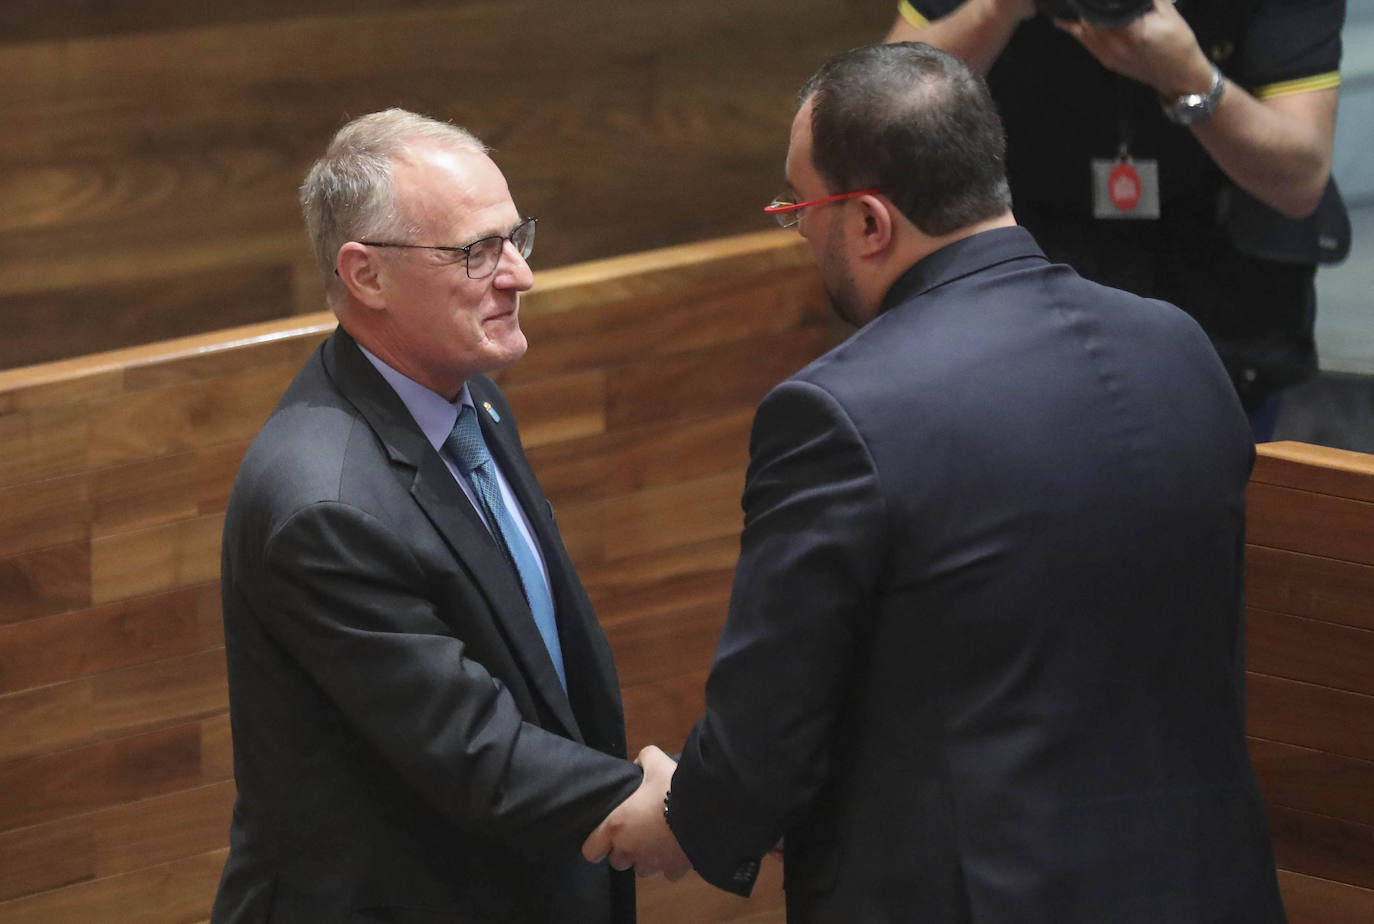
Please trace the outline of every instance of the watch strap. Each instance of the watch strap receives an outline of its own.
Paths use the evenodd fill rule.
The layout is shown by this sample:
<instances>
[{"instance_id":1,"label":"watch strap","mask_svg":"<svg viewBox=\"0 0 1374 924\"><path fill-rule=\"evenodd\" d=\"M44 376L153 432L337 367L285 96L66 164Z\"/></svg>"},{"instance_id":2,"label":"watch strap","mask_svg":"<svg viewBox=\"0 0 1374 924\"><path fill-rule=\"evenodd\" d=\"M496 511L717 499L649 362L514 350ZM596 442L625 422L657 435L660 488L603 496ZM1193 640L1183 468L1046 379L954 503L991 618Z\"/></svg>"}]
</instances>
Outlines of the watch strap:
<instances>
[{"instance_id":1,"label":"watch strap","mask_svg":"<svg viewBox=\"0 0 1374 924\"><path fill-rule=\"evenodd\" d=\"M1184 94L1171 101L1161 99L1161 104L1166 117L1174 123L1187 126L1200 124L1210 118L1217 108L1223 95L1225 87L1225 79L1220 68L1213 63L1212 81L1208 91L1204 94Z\"/></svg>"}]
</instances>

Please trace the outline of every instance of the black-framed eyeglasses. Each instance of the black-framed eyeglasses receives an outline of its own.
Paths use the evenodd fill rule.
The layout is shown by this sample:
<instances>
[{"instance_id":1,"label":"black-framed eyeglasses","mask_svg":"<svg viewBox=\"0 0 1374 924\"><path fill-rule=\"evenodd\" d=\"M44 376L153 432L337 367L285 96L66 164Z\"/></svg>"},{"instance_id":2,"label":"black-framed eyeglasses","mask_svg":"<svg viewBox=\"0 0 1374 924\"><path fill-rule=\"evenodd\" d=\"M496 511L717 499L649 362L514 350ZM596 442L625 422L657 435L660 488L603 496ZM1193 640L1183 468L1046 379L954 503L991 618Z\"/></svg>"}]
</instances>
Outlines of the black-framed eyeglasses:
<instances>
[{"instance_id":1,"label":"black-framed eyeglasses","mask_svg":"<svg viewBox=\"0 0 1374 924\"><path fill-rule=\"evenodd\" d=\"M522 258L527 259L533 250L537 217L525 217L506 235L497 235L486 237L462 246L440 245L426 245L381 241L360 240L356 243L374 247L435 250L455 254L462 253L465 259L467 276L472 279L480 279L491 275L496 271L506 241L510 241Z\"/></svg>"}]
</instances>

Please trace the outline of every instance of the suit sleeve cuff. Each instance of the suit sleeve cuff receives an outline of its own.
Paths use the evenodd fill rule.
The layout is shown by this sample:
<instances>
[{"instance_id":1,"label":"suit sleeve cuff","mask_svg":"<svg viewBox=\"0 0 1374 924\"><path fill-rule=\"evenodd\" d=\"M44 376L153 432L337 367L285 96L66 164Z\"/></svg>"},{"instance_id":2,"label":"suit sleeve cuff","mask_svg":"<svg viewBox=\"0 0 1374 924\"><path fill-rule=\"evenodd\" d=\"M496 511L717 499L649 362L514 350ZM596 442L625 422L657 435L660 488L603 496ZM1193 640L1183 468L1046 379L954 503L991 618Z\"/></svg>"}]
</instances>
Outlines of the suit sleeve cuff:
<instances>
[{"instance_id":1,"label":"suit sleeve cuff","mask_svg":"<svg viewBox=\"0 0 1374 924\"><path fill-rule=\"evenodd\" d=\"M748 897L758 876L762 854L741 843L749 838L749 834L728 820L739 816L723 809L720 800L712 795L709 785L688 761L686 766L680 764L674 775L669 801L665 809L665 817L671 830L699 876L712 885L725 891ZM683 756L690 754L692 749L690 740Z\"/></svg>"}]
</instances>

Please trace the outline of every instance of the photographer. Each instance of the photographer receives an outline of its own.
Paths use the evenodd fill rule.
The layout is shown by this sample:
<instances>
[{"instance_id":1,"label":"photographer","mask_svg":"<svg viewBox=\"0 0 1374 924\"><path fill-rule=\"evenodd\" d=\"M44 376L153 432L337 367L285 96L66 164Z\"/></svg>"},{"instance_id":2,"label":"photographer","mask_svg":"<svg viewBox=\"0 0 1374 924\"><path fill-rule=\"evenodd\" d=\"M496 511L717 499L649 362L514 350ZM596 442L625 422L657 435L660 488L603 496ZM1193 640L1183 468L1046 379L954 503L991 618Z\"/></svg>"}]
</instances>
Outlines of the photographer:
<instances>
[{"instance_id":1,"label":"photographer","mask_svg":"<svg viewBox=\"0 0 1374 924\"><path fill-rule=\"evenodd\" d=\"M951 51L984 73L1008 126L1008 170L1018 221L1030 229L1051 258L1069 263L1090 279L1173 302L1193 315L1212 338L1236 386L1259 441L1272 434L1280 390L1316 372L1314 275L1317 261L1340 256L1340 234L1319 233L1318 225L1339 228L1345 216L1329 180L1337 102L1343 0L1080 0L902 0L889 41L917 40Z\"/></svg>"}]
</instances>

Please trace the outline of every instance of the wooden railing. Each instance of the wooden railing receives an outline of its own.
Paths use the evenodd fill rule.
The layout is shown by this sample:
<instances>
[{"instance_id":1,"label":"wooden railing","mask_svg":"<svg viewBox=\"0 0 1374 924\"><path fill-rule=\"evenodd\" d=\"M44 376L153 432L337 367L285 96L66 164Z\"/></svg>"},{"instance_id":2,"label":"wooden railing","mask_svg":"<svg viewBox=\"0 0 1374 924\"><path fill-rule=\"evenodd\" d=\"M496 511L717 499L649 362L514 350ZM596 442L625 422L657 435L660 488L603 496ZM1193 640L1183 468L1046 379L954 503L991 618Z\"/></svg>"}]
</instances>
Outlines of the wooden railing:
<instances>
[{"instance_id":1,"label":"wooden railing","mask_svg":"<svg viewBox=\"0 0 1374 924\"><path fill-rule=\"evenodd\" d=\"M0 373L0 922L136 924L205 920L224 857L233 787L218 589L218 541L228 490L242 452L305 357L334 325L328 314L315 315ZM828 309L804 245L792 234L765 232L540 273L521 310L531 352L499 377L516 410L531 458L612 644L624 689L630 746L679 744L702 707L702 685L727 603L736 552L749 422L763 392L834 342ZM1374 458L1290 444L1262 447L1251 496L1249 574L1252 750L1270 806L1285 893L1295 924L1374 920ZM781 921L780 870L770 861L753 899L742 901L696 881L642 884L640 904L645 922Z\"/></svg>"}]
</instances>

